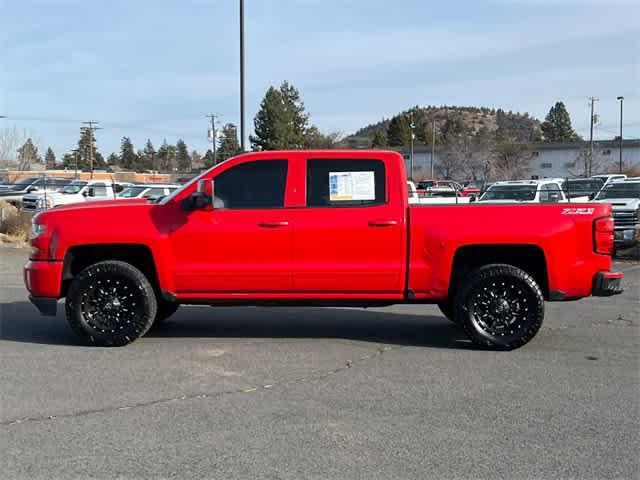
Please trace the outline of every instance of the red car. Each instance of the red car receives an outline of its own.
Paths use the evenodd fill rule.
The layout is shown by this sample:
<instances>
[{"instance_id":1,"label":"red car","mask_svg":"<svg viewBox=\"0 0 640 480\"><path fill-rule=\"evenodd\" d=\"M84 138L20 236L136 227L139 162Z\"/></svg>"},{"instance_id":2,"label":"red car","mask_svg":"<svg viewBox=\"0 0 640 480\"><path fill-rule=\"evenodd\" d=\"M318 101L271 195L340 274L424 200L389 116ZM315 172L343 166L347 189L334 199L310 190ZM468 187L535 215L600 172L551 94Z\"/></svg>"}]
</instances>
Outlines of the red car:
<instances>
[{"instance_id":1,"label":"red car","mask_svg":"<svg viewBox=\"0 0 640 480\"><path fill-rule=\"evenodd\" d=\"M125 345L144 335L155 322L161 322L183 304L369 306L435 303L479 345L511 350L529 342L542 325L545 301L566 301L594 295L620 294L622 273L612 272L613 226L610 204L458 205L409 206L403 157L393 151L277 151L249 153L225 161L156 204L143 199L91 202L58 207L34 216L31 243L34 249L23 273L31 301L46 315L55 315L58 300L64 298L67 319L74 331L90 345Z\"/></svg>"}]
</instances>

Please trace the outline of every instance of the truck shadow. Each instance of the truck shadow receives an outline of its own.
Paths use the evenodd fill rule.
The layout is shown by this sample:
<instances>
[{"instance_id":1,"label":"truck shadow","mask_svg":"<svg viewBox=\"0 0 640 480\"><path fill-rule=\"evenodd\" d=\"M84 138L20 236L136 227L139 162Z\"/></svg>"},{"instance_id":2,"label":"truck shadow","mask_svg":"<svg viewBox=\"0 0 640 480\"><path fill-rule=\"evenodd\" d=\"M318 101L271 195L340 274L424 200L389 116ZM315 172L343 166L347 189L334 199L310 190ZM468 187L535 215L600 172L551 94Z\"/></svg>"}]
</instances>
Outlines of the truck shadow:
<instances>
[{"instance_id":1,"label":"truck shadow","mask_svg":"<svg viewBox=\"0 0 640 480\"><path fill-rule=\"evenodd\" d=\"M153 328L146 334L145 338L292 338L342 339L377 343L450 349L474 349L462 329L440 316L401 314L388 311L340 308L228 307L219 308L182 306L176 314L164 323ZM78 346L82 344L68 326L64 317L62 303L58 307L58 315L54 318L40 316L31 304L25 301L0 304L0 340L37 344Z\"/></svg>"}]
</instances>

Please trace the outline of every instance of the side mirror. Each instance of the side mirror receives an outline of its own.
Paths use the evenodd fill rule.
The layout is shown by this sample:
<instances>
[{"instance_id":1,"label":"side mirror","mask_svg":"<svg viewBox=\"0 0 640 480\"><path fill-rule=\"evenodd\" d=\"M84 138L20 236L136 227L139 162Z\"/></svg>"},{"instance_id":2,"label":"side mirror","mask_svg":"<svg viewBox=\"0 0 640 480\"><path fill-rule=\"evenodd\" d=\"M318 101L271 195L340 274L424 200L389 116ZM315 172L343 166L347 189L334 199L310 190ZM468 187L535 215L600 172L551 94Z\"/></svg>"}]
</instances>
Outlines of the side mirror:
<instances>
[{"instance_id":1,"label":"side mirror","mask_svg":"<svg viewBox=\"0 0 640 480\"><path fill-rule=\"evenodd\" d=\"M203 209L209 207L213 208L213 189L214 182L206 180L199 180L197 184L196 191L194 192L182 202L182 208L187 211L192 211L198 209Z\"/></svg>"},{"instance_id":2,"label":"side mirror","mask_svg":"<svg viewBox=\"0 0 640 480\"><path fill-rule=\"evenodd\" d=\"M89 196L89 192L88 190L84 190L82 193L82 196L87 197Z\"/></svg>"},{"instance_id":3,"label":"side mirror","mask_svg":"<svg viewBox=\"0 0 640 480\"><path fill-rule=\"evenodd\" d=\"M38 190L38 187L32 186L27 189L27 193L31 193Z\"/></svg>"}]
</instances>

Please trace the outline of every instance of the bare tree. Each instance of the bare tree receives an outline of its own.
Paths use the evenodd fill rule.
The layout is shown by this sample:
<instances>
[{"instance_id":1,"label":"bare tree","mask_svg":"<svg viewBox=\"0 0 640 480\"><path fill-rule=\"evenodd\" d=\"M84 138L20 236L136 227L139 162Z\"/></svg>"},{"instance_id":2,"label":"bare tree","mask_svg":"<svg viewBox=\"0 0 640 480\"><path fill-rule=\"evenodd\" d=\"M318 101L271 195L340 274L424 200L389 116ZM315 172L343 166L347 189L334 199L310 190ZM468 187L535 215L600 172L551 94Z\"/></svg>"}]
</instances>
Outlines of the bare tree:
<instances>
[{"instance_id":1,"label":"bare tree","mask_svg":"<svg viewBox=\"0 0 640 480\"><path fill-rule=\"evenodd\" d=\"M6 168L11 165L16 163L18 150L19 146L24 142L26 135L21 133L14 127L12 128L8 128L0 129L0 168Z\"/></svg>"},{"instance_id":2,"label":"bare tree","mask_svg":"<svg viewBox=\"0 0 640 480\"><path fill-rule=\"evenodd\" d=\"M594 147L592 152L590 149L588 143L585 143L583 148L578 153L576 157L576 167L568 171L574 176L581 176L588 177L594 174L605 173L609 171L613 164L610 158L604 155L601 149Z\"/></svg>"},{"instance_id":3,"label":"bare tree","mask_svg":"<svg viewBox=\"0 0 640 480\"><path fill-rule=\"evenodd\" d=\"M527 173L532 156L532 148L530 144L526 142L522 142L510 137L503 137L498 139L492 149L491 164L491 174L497 180L514 180L524 177Z\"/></svg>"}]
</instances>

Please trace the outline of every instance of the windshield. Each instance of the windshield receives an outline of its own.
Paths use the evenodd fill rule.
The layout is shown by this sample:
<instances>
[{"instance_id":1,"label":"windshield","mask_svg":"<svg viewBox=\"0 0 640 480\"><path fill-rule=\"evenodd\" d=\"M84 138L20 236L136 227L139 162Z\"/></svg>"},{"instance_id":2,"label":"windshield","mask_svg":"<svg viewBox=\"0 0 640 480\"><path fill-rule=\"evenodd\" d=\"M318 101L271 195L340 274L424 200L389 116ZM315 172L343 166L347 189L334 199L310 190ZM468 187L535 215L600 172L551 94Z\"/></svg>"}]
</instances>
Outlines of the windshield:
<instances>
[{"instance_id":1,"label":"windshield","mask_svg":"<svg viewBox=\"0 0 640 480\"><path fill-rule=\"evenodd\" d=\"M484 193L480 199L485 201L490 200L503 200L526 201L531 201L535 199L537 186L515 185L509 186L496 186L492 187Z\"/></svg>"},{"instance_id":2,"label":"windshield","mask_svg":"<svg viewBox=\"0 0 640 480\"><path fill-rule=\"evenodd\" d=\"M619 183L615 183L605 186L596 197L597 200L614 199L640 198L640 183L631 183L621 182Z\"/></svg>"},{"instance_id":3,"label":"windshield","mask_svg":"<svg viewBox=\"0 0 640 480\"><path fill-rule=\"evenodd\" d=\"M133 187L128 187L126 188L116 196L119 198L134 198L139 196L142 192L148 188L149 187L139 186L131 186Z\"/></svg>"},{"instance_id":4,"label":"windshield","mask_svg":"<svg viewBox=\"0 0 640 480\"><path fill-rule=\"evenodd\" d=\"M88 182L84 181L73 181L73 182L59 190L60 193L65 194L75 194L79 193L82 188L88 184Z\"/></svg>"}]
</instances>

